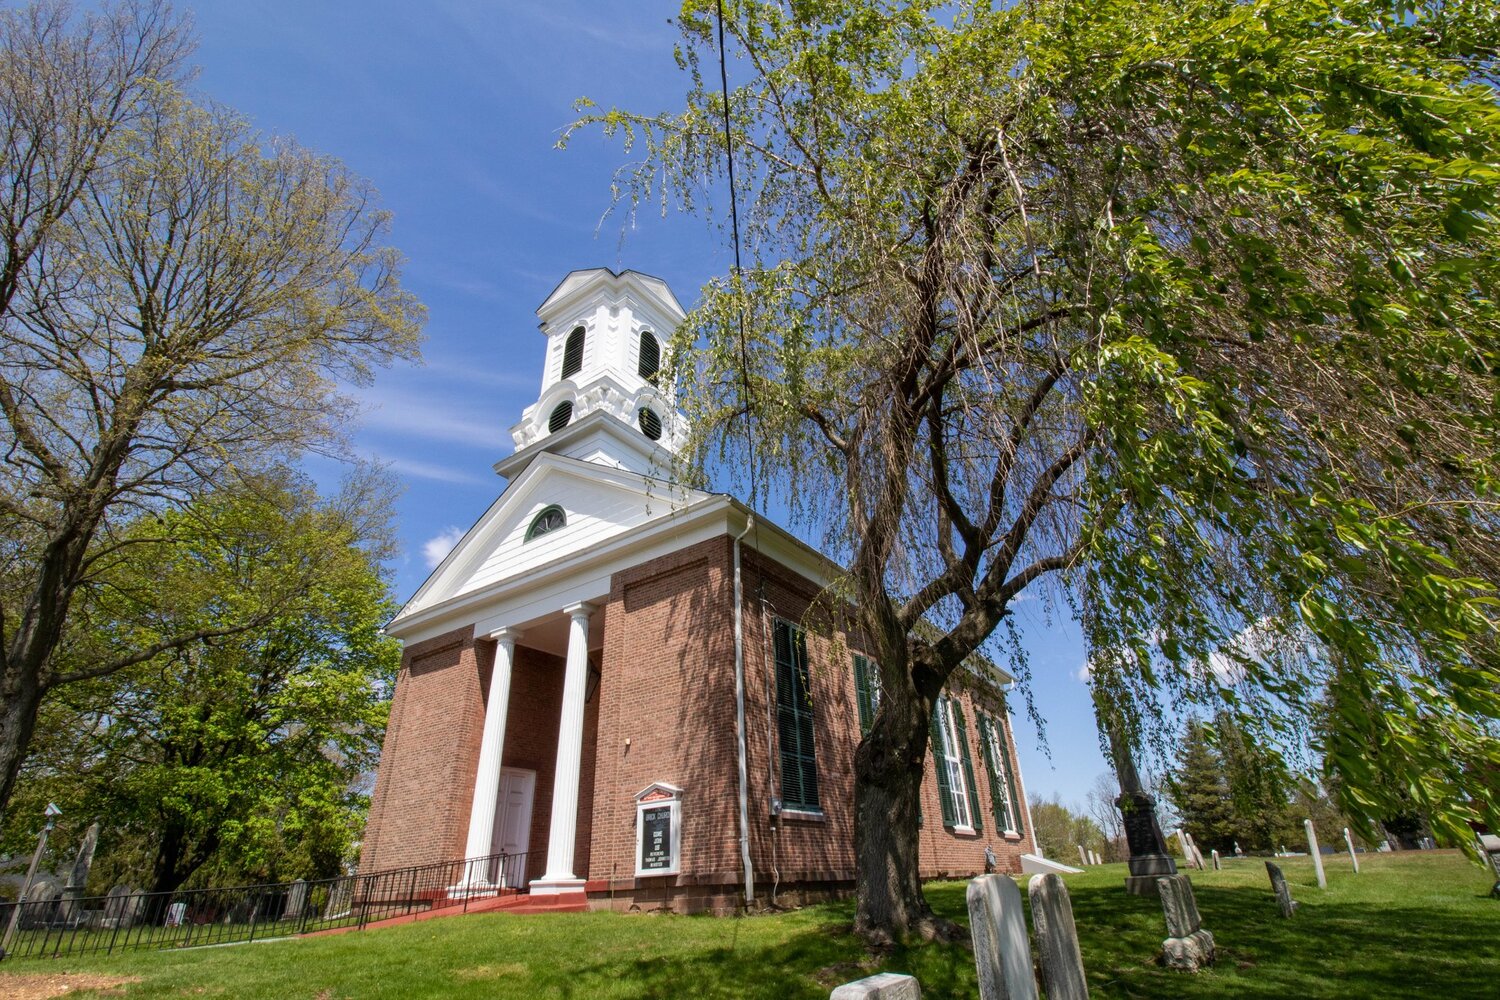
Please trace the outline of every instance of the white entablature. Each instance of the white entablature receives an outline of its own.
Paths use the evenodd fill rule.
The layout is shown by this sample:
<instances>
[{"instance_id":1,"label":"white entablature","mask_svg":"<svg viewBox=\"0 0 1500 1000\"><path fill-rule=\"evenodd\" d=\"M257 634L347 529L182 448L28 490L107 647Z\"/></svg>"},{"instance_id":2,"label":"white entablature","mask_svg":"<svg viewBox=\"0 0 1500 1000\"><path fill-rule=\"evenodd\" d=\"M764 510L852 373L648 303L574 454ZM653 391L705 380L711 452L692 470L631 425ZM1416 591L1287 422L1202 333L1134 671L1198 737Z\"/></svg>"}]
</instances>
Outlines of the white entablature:
<instances>
[{"instance_id":1,"label":"white entablature","mask_svg":"<svg viewBox=\"0 0 1500 1000\"><path fill-rule=\"evenodd\" d=\"M684 441L685 424L675 408L670 385L658 384L657 370L665 365L667 342L686 314L664 281L635 271L614 272L604 267L571 272L536 311L548 343L539 398L511 430L516 453L496 464L496 471L510 479L543 450L642 473L662 474Z\"/></svg>"}]
</instances>

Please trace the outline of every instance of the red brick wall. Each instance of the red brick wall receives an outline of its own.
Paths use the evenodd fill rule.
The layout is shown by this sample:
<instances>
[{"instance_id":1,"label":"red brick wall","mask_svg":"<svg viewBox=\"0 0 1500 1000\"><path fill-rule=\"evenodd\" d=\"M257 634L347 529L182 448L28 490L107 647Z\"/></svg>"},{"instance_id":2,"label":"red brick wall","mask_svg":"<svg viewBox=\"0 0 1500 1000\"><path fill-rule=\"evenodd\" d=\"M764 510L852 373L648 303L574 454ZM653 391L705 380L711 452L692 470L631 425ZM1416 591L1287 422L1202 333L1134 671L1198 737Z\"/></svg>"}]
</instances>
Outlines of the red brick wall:
<instances>
[{"instance_id":1,"label":"red brick wall","mask_svg":"<svg viewBox=\"0 0 1500 1000\"><path fill-rule=\"evenodd\" d=\"M493 649L476 649L469 626L406 648L398 677L362 851L360 870L369 871L448 860L463 857L483 720L482 671L487 676Z\"/></svg>"}]
</instances>

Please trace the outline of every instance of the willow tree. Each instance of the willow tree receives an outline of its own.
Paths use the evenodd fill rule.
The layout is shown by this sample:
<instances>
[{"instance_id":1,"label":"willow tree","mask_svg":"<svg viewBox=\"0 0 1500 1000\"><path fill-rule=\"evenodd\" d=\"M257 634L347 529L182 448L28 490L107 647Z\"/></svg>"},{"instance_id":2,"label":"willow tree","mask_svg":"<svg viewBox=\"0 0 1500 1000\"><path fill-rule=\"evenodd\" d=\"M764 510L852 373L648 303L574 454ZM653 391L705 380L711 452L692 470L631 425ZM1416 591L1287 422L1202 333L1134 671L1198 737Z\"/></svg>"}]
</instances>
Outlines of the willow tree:
<instances>
[{"instance_id":1,"label":"willow tree","mask_svg":"<svg viewBox=\"0 0 1500 1000\"><path fill-rule=\"evenodd\" d=\"M121 633L113 647L100 647L87 625L88 605L117 561L144 543L117 530L121 521L185 502L208 487L336 439L346 404L336 385L367 380L372 366L414 354L422 307L399 285L399 256L383 242L387 223L368 186L337 163L280 140L266 140L230 110L188 98L179 85L188 44L183 27L160 3L125 3L111 12L75 20L61 3L44 3L0 13L0 179L5 189L0 212L0 631L0 810L8 800L44 694L60 685L109 673L213 634L263 623L275 608L261 608L251 620L158 636L140 646ZM89 637L87 654L69 648L78 635Z\"/></svg>"},{"instance_id":2,"label":"willow tree","mask_svg":"<svg viewBox=\"0 0 1500 1000\"><path fill-rule=\"evenodd\" d=\"M622 137L636 155L616 189L628 207L678 201L726 222L722 178L732 156L747 264L712 284L678 336L674 356L703 467L753 470L849 567L842 588L879 660L881 706L856 755L858 927L873 936L938 930L917 881L917 796L933 703L953 670L992 636L1024 589L1049 587L1069 601L1085 627L1101 701L1136 743L1156 731L1162 701L1235 708L1252 734L1295 724L1328 681L1356 685L1368 707L1316 749L1357 815L1371 816L1382 787L1355 748L1380 742L1382 766L1448 829L1500 803L1466 801L1463 774L1500 762L1495 632L1497 288L1500 125L1494 81L1497 24L1490 4L1042 1L1022 3L725 0L731 89L721 98L714 2L688 0L679 59L693 79L684 110L662 114L585 110L585 122Z\"/></svg>"}]
</instances>

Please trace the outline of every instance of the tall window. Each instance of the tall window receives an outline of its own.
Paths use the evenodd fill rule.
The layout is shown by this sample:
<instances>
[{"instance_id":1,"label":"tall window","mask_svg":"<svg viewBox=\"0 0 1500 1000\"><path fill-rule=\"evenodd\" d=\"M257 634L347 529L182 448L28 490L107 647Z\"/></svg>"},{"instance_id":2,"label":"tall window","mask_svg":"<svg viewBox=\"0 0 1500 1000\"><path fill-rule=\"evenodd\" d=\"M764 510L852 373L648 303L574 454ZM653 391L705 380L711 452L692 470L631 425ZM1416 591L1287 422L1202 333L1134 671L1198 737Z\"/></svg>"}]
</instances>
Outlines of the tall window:
<instances>
[{"instance_id":1,"label":"tall window","mask_svg":"<svg viewBox=\"0 0 1500 1000\"><path fill-rule=\"evenodd\" d=\"M1006 833L1023 833L1019 803L1015 791L1016 785L1008 742L1001 720L979 713L978 723L996 823Z\"/></svg>"},{"instance_id":2,"label":"tall window","mask_svg":"<svg viewBox=\"0 0 1500 1000\"><path fill-rule=\"evenodd\" d=\"M565 341L561 377L565 379L580 371L582 367L586 333L584 327L580 326L572 330Z\"/></svg>"},{"instance_id":3,"label":"tall window","mask_svg":"<svg viewBox=\"0 0 1500 1000\"><path fill-rule=\"evenodd\" d=\"M641 378L653 383L660 367L660 344L650 331L642 331L639 340L639 348L638 373Z\"/></svg>"},{"instance_id":4,"label":"tall window","mask_svg":"<svg viewBox=\"0 0 1500 1000\"><path fill-rule=\"evenodd\" d=\"M932 723L932 739L944 825L963 832L978 832L982 829L964 718L961 706L954 698L940 697L934 708Z\"/></svg>"},{"instance_id":5,"label":"tall window","mask_svg":"<svg viewBox=\"0 0 1500 1000\"><path fill-rule=\"evenodd\" d=\"M879 675L876 666L863 655L855 654L853 658L859 721L862 736L868 733L879 705L880 695Z\"/></svg>"},{"instance_id":6,"label":"tall window","mask_svg":"<svg viewBox=\"0 0 1500 1000\"><path fill-rule=\"evenodd\" d=\"M778 733L780 748L781 800L785 808L815 810L820 808L814 741L813 710L810 695L805 638L801 630L787 622L778 620L774 627L775 663Z\"/></svg>"}]
</instances>

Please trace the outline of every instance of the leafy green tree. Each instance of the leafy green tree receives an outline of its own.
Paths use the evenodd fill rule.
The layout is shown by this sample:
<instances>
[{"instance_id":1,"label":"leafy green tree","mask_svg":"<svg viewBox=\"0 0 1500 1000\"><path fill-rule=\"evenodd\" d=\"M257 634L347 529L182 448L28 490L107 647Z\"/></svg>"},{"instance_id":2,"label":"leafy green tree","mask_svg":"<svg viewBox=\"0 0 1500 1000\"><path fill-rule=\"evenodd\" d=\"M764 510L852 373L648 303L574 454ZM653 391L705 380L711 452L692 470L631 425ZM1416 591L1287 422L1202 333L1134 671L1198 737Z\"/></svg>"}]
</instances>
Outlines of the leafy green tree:
<instances>
[{"instance_id":1,"label":"leafy green tree","mask_svg":"<svg viewBox=\"0 0 1500 1000\"><path fill-rule=\"evenodd\" d=\"M35 728L38 707L48 691L153 659L162 652L265 623L275 608L262 604L251 617L178 634L155 633L147 646L89 628L100 578L126 547L150 544L124 535L124 523L144 510L163 511L245 471L264 469L311 446L332 446L349 407L336 384L367 381L372 366L414 356L422 308L399 284L399 255L383 243L388 217L375 208L371 187L338 164L281 139L267 140L229 109L189 98L179 86L192 42L162 1L126 0L102 13L75 17L57 0L43 0L0 12L0 336L0 537L4 538L0 607L0 810L4 810Z\"/></svg>"},{"instance_id":2,"label":"leafy green tree","mask_svg":"<svg viewBox=\"0 0 1500 1000\"><path fill-rule=\"evenodd\" d=\"M1183 826L1203 850L1217 849L1223 852L1231 851L1239 833L1233 798L1223 761L1212 742L1210 729L1201 722L1190 722L1186 727L1176 769L1168 784Z\"/></svg>"},{"instance_id":3,"label":"leafy green tree","mask_svg":"<svg viewBox=\"0 0 1500 1000\"><path fill-rule=\"evenodd\" d=\"M1066 862L1077 857L1077 846L1103 853L1108 846L1106 839L1098 824L1089 816L1070 808L1055 796L1050 799L1037 799L1031 803L1031 816L1034 828L1033 833L1039 849L1045 857Z\"/></svg>"},{"instance_id":4,"label":"leafy green tree","mask_svg":"<svg viewBox=\"0 0 1500 1000\"><path fill-rule=\"evenodd\" d=\"M199 874L221 882L331 876L340 872L363 825L366 803L361 781L378 759L400 646L379 631L395 610L377 564L386 514L385 492L376 479L355 480L340 496L322 502L308 486L282 477L207 495L185 508L135 525L138 531L172 540L117 568L108 583L118 595L121 614L93 622L102 632L129 631L134 645L149 646L157 635L220 630L223 622L241 620L246 574L297 578L299 592L266 624L172 649L101 679L63 689L46 705L47 717L67 739L43 740L22 775L23 800L57 800L79 830L94 818L102 822L101 867L144 881L151 891L170 891Z\"/></svg>"},{"instance_id":5,"label":"leafy green tree","mask_svg":"<svg viewBox=\"0 0 1500 1000\"><path fill-rule=\"evenodd\" d=\"M711 286L673 344L672 361L696 435L695 464L743 471L759 497L772 492L849 567L839 595L879 662L883 702L856 755L858 929L875 938L944 931L921 896L916 853L917 796L932 704L951 672L993 634L1030 585L1063 591L1083 622L1103 703L1119 707L1132 742L1162 725L1157 699L1234 709L1254 739L1306 710L1339 657L1364 680L1388 768L1447 829L1496 806L1452 794L1454 784L1500 754L1486 723L1500 714L1496 664L1496 410L1500 120L1494 90L1500 26L1489 3L1051 0L1001 5L931 0L725 0L725 28L735 80L722 124L714 1L685 0L679 61L692 76L685 109L665 114L585 110L582 122L623 138L634 157L615 188L627 207L667 199L724 218L712 185L734 163L747 265ZM1377 797L1369 767L1335 749L1329 764Z\"/></svg>"}]
</instances>

